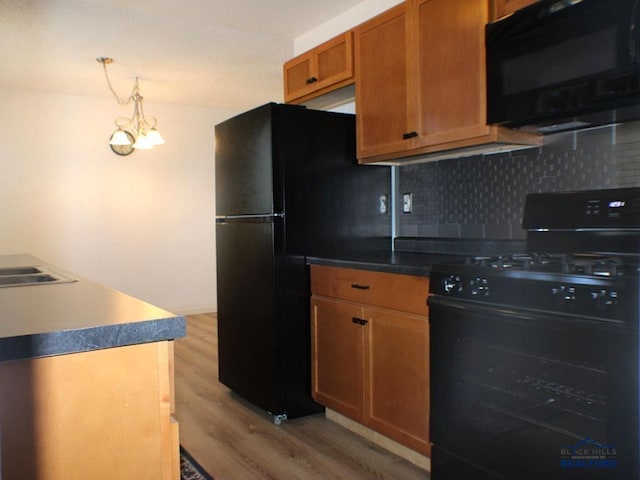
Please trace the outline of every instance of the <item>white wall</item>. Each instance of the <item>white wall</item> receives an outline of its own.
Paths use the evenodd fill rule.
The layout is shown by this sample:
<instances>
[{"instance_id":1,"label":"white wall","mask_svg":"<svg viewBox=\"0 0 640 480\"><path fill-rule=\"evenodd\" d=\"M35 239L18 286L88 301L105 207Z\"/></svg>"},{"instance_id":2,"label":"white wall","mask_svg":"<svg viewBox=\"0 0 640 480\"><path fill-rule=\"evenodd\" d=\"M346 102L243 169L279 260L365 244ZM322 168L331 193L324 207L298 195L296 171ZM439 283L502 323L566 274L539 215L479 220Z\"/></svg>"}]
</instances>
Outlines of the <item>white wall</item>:
<instances>
[{"instance_id":1,"label":"white wall","mask_svg":"<svg viewBox=\"0 0 640 480\"><path fill-rule=\"evenodd\" d=\"M0 88L0 253L30 253L54 264L167 309L182 313L216 311L214 169L214 125L240 112L190 106L154 103L145 99L145 113L158 117L158 127L168 143L151 151L138 151L124 158L111 153L107 143L116 116L130 116L132 108L118 106L114 99ZM297 38L294 43L295 54L301 53L383 11L403 0L366 0L342 15Z\"/></svg>"},{"instance_id":2,"label":"white wall","mask_svg":"<svg viewBox=\"0 0 640 480\"><path fill-rule=\"evenodd\" d=\"M294 39L294 55L300 54L335 36L348 30L384 11L395 5L402 3L405 0L365 0L342 14L304 34Z\"/></svg>"},{"instance_id":3,"label":"white wall","mask_svg":"<svg viewBox=\"0 0 640 480\"><path fill-rule=\"evenodd\" d=\"M294 39L294 56L303 53L328 40L354 27L367 20L404 1L405 0L366 0L342 14L306 33ZM348 101L348 102L330 109L331 111L355 114L356 110L355 101Z\"/></svg>"},{"instance_id":4,"label":"white wall","mask_svg":"<svg viewBox=\"0 0 640 480\"><path fill-rule=\"evenodd\" d=\"M214 124L236 113L192 106L145 103L145 113L158 117L158 127L167 143L150 151L136 151L125 158L113 154L107 144L115 116L130 116L132 108L118 106L113 98L98 98L8 89L0 90L0 253L28 253L167 309L187 313L216 310L214 199Z\"/></svg>"}]
</instances>

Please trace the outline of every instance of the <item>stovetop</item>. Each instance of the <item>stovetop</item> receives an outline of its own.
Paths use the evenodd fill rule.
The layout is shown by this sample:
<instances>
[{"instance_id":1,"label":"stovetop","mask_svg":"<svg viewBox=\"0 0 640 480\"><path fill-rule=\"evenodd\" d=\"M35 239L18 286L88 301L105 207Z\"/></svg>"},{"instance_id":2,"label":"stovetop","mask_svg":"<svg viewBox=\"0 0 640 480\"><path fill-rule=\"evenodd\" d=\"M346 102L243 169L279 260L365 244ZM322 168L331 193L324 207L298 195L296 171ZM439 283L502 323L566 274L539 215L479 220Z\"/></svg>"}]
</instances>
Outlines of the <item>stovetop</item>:
<instances>
[{"instance_id":1,"label":"stovetop","mask_svg":"<svg viewBox=\"0 0 640 480\"><path fill-rule=\"evenodd\" d=\"M430 293L455 301L471 302L508 308L521 308L556 315L579 315L598 321L612 321L637 327L640 302L639 296L640 244L640 188L627 188L576 192L528 194L526 198L522 224L527 231L525 252L505 255L468 257L465 261L454 264L435 264L431 267Z\"/></svg>"}]
</instances>

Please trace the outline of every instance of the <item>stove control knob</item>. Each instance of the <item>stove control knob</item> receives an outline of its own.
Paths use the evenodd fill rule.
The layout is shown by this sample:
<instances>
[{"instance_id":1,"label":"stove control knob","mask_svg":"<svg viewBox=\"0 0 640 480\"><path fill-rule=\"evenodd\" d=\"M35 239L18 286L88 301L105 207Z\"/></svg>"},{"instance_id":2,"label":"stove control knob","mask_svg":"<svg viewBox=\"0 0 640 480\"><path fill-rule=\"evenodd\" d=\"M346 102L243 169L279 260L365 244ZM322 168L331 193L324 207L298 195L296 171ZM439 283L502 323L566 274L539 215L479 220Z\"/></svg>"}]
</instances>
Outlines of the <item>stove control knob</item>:
<instances>
[{"instance_id":1,"label":"stove control knob","mask_svg":"<svg viewBox=\"0 0 640 480\"><path fill-rule=\"evenodd\" d=\"M565 306L573 304L576 298L576 293L574 287L568 287L563 285L558 287L553 287L551 291L552 295L553 302L555 306Z\"/></svg>"},{"instance_id":2,"label":"stove control knob","mask_svg":"<svg viewBox=\"0 0 640 480\"><path fill-rule=\"evenodd\" d=\"M443 288L445 293L453 295L457 294L462 292L462 283L460 277L456 275L449 275L443 279Z\"/></svg>"},{"instance_id":3,"label":"stove control knob","mask_svg":"<svg viewBox=\"0 0 640 480\"><path fill-rule=\"evenodd\" d=\"M471 295L476 296L489 296L489 288L488 283L486 278L476 277L470 281L470 289Z\"/></svg>"},{"instance_id":4,"label":"stove control knob","mask_svg":"<svg viewBox=\"0 0 640 480\"><path fill-rule=\"evenodd\" d=\"M596 308L600 311L606 311L617 306L618 302L618 291L608 290L603 289L601 290L591 292L591 297L595 304Z\"/></svg>"}]
</instances>

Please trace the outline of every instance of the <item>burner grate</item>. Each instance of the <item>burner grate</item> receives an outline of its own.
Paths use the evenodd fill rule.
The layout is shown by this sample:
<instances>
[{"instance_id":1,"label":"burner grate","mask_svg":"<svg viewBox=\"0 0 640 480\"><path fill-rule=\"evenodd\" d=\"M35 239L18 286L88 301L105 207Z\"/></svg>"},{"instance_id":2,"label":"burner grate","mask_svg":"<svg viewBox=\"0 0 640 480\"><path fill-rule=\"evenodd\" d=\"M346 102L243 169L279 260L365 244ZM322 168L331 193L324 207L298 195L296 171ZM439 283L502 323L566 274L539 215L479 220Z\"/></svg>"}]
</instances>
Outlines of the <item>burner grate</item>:
<instances>
[{"instance_id":1,"label":"burner grate","mask_svg":"<svg viewBox=\"0 0 640 480\"><path fill-rule=\"evenodd\" d=\"M626 270L633 266L631 261L612 256L588 254L527 253L520 253L508 255L470 257L465 260L467 265L500 269L522 270L540 272L562 273L606 277L619 277L624 275Z\"/></svg>"}]
</instances>

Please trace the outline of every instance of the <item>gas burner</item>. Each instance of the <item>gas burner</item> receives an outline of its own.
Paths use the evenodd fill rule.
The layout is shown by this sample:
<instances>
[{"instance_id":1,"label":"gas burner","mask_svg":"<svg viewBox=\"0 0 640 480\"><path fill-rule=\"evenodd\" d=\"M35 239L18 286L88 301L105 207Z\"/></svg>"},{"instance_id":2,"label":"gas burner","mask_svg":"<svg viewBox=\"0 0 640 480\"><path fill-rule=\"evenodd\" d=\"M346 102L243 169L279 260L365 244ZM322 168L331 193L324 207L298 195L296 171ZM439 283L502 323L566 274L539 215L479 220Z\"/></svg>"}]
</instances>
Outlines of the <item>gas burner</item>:
<instances>
[{"instance_id":1,"label":"gas burner","mask_svg":"<svg viewBox=\"0 0 640 480\"><path fill-rule=\"evenodd\" d=\"M470 257L466 259L466 264L469 265L484 267L488 267L496 269L507 269L511 268L518 269L524 269L529 265L528 255L501 255L499 256L482 256Z\"/></svg>"},{"instance_id":2,"label":"gas burner","mask_svg":"<svg viewBox=\"0 0 640 480\"><path fill-rule=\"evenodd\" d=\"M579 275L606 277L616 277L624 275L625 268L634 263L629 260L625 261L618 257L594 254L571 254L529 252L508 255L468 257L465 264L480 267L486 267L499 270L504 269L539 272L564 273Z\"/></svg>"},{"instance_id":3,"label":"gas burner","mask_svg":"<svg viewBox=\"0 0 640 480\"><path fill-rule=\"evenodd\" d=\"M622 274L624 269L624 264L620 258L594 255L579 255L577 254L568 256L567 271L571 273L609 277L614 277Z\"/></svg>"},{"instance_id":4,"label":"gas burner","mask_svg":"<svg viewBox=\"0 0 640 480\"><path fill-rule=\"evenodd\" d=\"M467 259L466 264L469 265L499 269L528 270L546 270L559 271L562 260L553 256L545 254L524 253L516 254L492 256L483 256L471 257Z\"/></svg>"}]
</instances>

